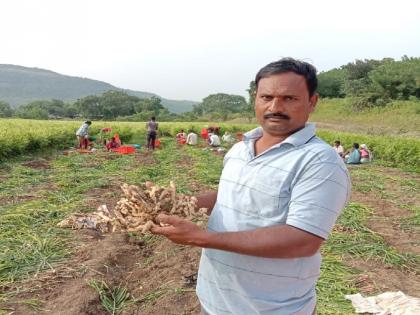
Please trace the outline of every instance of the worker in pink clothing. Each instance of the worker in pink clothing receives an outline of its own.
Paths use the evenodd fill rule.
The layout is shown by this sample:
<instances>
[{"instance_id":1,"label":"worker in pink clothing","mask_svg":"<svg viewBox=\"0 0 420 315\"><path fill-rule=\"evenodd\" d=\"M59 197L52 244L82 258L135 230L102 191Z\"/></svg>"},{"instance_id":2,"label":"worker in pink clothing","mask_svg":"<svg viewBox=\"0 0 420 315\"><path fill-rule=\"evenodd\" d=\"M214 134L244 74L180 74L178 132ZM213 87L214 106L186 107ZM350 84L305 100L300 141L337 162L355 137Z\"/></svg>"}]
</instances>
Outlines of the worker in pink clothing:
<instances>
[{"instance_id":1,"label":"worker in pink clothing","mask_svg":"<svg viewBox=\"0 0 420 315\"><path fill-rule=\"evenodd\" d=\"M364 164L365 163L370 163L371 159L371 154L369 150L368 149L366 144L361 144L360 149L360 157L361 155L360 163Z\"/></svg>"}]
</instances>

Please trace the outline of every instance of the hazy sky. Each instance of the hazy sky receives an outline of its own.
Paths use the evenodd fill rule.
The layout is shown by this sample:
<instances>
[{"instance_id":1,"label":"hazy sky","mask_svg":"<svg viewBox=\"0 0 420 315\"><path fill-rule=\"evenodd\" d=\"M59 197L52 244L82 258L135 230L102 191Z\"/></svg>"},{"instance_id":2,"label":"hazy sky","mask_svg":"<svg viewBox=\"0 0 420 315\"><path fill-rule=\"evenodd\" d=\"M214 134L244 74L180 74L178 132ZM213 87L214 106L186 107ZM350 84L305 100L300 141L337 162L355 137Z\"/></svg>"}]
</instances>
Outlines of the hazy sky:
<instances>
[{"instance_id":1,"label":"hazy sky","mask_svg":"<svg viewBox=\"0 0 420 315\"><path fill-rule=\"evenodd\" d=\"M415 0L383 1L369 0L336 1L292 0L288 1L276 0L222 0L145 0L1 0L0 5L0 63L42 68L64 74L101 80L122 88L152 92L166 98L177 99L200 100L210 94L221 92L246 96L246 89L258 70L266 64L285 56L290 56L310 61L321 71L340 66L355 59L392 57L398 60L403 54L420 57L420 2Z\"/></svg>"}]
</instances>

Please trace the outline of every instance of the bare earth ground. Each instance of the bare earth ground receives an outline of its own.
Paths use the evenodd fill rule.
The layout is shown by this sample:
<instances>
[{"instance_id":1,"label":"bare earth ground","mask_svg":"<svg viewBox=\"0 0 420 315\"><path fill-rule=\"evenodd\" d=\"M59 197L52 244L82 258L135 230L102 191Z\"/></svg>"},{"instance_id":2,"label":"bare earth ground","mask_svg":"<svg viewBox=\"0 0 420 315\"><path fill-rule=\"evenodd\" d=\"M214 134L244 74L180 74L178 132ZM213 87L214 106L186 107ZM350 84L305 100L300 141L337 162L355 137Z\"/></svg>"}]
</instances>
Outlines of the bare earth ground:
<instances>
[{"instance_id":1,"label":"bare earth ground","mask_svg":"<svg viewBox=\"0 0 420 315\"><path fill-rule=\"evenodd\" d=\"M98 295L86 282L91 279L102 280L111 285L121 284L127 287L131 295L138 300L125 309L123 314L141 315L156 314L199 314L199 304L194 291L195 284L193 276L197 271L200 253L199 249L175 245L162 238L150 238L144 241L137 238L121 234L116 234L103 236L93 231L74 231L74 246L76 253L73 259L24 283L22 287L31 291L19 294L14 298L15 304L10 304L9 310L18 315L45 314L73 315L77 314L96 315L107 314L100 305ZM377 192L371 191L367 192L353 191L352 200L373 209L373 216L369 223L369 227L384 237L385 241L402 252L419 253L419 235L414 231L405 231L398 225L401 217L412 215L409 210L401 208L399 204L413 204L419 201L410 199L402 192L391 187L386 187L393 190L393 201L379 197ZM357 285L362 293L370 294L379 292L400 290L410 295L420 296L420 274L408 273L391 266L386 266L376 261L365 261L349 258L345 263L362 271L357 277ZM104 194L118 187L108 187L104 189L98 189L87 192L87 198L90 205L97 206L104 203ZM398 176L419 180L418 176L393 169L384 168L380 171L391 176ZM45 302L40 309L35 310L27 305L17 302L35 298ZM114 205L118 198L116 194L110 194L106 199L107 204ZM206 188L192 183L193 191L200 191ZM153 163L152 159L146 157L148 163ZM354 178L355 184L362 179Z\"/></svg>"}]
</instances>

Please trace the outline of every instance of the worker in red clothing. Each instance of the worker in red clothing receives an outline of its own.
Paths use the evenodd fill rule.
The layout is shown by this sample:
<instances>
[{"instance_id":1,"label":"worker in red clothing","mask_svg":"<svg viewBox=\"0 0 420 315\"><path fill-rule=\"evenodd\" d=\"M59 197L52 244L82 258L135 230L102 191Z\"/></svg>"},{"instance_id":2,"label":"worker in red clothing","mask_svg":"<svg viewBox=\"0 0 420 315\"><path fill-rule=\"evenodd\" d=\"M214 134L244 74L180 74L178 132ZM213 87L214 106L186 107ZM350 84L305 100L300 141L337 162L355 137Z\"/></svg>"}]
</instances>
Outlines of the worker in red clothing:
<instances>
[{"instance_id":1,"label":"worker in red clothing","mask_svg":"<svg viewBox=\"0 0 420 315\"><path fill-rule=\"evenodd\" d=\"M202 138L205 140L207 140L208 136L208 132L207 128L202 128L201 133Z\"/></svg>"},{"instance_id":2,"label":"worker in red clothing","mask_svg":"<svg viewBox=\"0 0 420 315\"><path fill-rule=\"evenodd\" d=\"M108 151L112 149L114 149L120 147L120 143L117 141L116 137L112 137L106 145L106 147Z\"/></svg>"}]
</instances>

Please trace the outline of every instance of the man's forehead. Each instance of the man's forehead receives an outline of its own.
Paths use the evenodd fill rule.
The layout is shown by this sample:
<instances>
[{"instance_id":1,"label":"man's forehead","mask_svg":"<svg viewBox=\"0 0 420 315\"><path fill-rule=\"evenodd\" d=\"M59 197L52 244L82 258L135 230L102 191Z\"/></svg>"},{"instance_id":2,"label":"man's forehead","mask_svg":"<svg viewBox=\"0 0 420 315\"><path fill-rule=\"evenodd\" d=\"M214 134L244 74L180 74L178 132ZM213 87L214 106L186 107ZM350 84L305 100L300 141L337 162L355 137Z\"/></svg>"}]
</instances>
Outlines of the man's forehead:
<instances>
[{"instance_id":1,"label":"man's forehead","mask_svg":"<svg viewBox=\"0 0 420 315\"><path fill-rule=\"evenodd\" d=\"M288 72L286 73L274 74L270 76L260 79L258 86L258 90L277 90L279 89L287 91L301 92L303 89L307 90L306 80L305 80L304 76L296 74L292 72Z\"/></svg>"}]
</instances>

